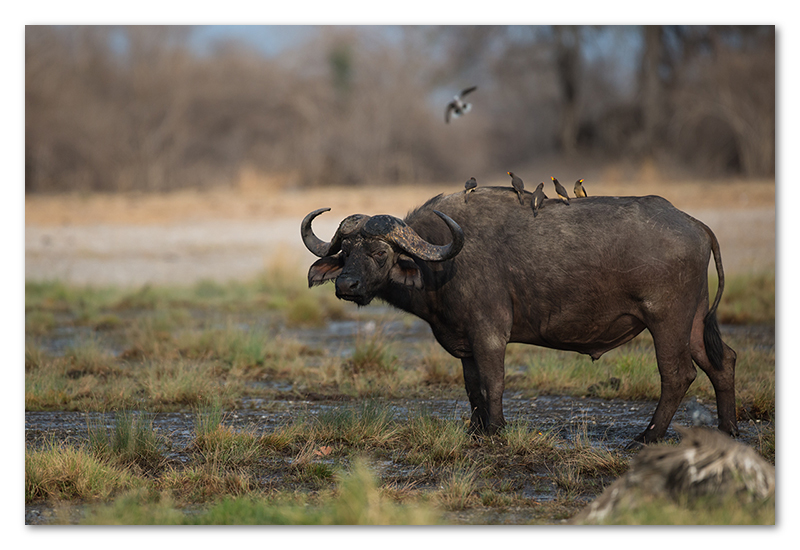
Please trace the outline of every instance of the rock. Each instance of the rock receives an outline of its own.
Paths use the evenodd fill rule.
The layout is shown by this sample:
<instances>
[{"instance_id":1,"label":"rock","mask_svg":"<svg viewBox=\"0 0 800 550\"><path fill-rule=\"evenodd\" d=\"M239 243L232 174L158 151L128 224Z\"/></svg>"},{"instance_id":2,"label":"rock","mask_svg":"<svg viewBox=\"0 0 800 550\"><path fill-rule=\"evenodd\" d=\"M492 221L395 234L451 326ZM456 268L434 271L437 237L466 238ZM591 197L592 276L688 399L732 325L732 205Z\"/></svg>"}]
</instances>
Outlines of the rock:
<instances>
[{"instance_id":1,"label":"rock","mask_svg":"<svg viewBox=\"0 0 800 550\"><path fill-rule=\"evenodd\" d=\"M699 497L716 496L723 498L734 495L747 501L775 496L775 468L750 447L736 441L717 429L701 427L687 428L675 426L682 439L679 445L659 444L646 446L631 462L629 471L610 486L596 499L569 521L573 524L600 523L618 510L634 508L644 501L659 497L681 502L685 499L691 501Z\"/></svg>"}]
</instances>

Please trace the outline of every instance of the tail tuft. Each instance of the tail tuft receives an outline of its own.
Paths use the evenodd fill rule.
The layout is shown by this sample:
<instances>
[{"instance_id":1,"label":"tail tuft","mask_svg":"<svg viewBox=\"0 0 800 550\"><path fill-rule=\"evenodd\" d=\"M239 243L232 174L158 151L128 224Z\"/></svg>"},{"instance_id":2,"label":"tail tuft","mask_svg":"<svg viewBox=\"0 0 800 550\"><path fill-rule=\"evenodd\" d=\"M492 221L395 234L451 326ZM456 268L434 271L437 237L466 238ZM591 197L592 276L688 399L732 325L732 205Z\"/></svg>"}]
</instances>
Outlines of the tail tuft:
<instances>
[{"instance_id":1,"label":"tail tuft","mask_svg":"<svg viewBox=\"0 0 800 550\"><path fill-rule=\"evenodd\" d=\"M713 367L718 370L722 370L723 348L723 344L716 316L716 312L713 308L706 316L704 320L704 325L703 340L706 354Z\"/></svg>"}]
</instances>

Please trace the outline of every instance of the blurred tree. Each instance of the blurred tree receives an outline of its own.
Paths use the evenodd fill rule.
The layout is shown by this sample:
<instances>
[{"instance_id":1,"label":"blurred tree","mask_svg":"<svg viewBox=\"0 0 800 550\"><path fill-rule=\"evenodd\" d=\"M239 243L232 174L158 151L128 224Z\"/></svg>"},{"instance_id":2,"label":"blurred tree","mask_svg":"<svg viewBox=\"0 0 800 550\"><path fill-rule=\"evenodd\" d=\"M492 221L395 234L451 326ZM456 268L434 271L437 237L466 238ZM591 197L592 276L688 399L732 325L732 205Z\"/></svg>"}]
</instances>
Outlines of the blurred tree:
<instances>
[{"instance_id":1,"label":"blurred tree","mask_svg":"<svg viewBox=\"0 0 800 550\"><path fill-rule=\"evenodd\" d=\"M643 28L644 40L644 47L642 56L640 82L641 90L641 120L643 136L640 152L648 156L653 156L657 147L662 144L663 137L663 127L665 122L666 94L669 84L666 80L664 62L664 33L662 27L650 25Z\"/></svg>"},{"instance_id":2,"label":"blurred tree","mask_svg":"<svg viewBox=\"0 0 800 550\"><path fill-rule=\"evenodd\" d=\"M331 69L334 88L338 91L343 94L349 91L352 85L353 75L353 54L350 46L346 41L333 46L328 55L328 59Z\"/></svg>"},{"instance_id":3,"label":"blurred tree","mask_svg":"<svg viewBox=\"0 0 800 550\"><path fill-rule=\"evenodd\" d=\"M575 26L555 26L554 31L555 36L554 45L555 66L559 84L561 109L560 132L560 149L567 154L575 153L576 148L579 122L578 101L578 96L581 79L581 48L580 29Z\"/></svg>"},{"instance_id":4,"label":"blurred tree","mask_svg":"<svg viewBox=\"0 0 800 550\"><path fill-rule=\"evenodd\" d=\"M774 26L713 26L708 27L668 27L665 39L673 43L671 64L673 68L670 105L673 114L671 143L685 161L700 167L705 172L733 172L748 176L775 175L775 41Z\"/></svg>"},{"instance_id":5,"label":"blurred tree","mask_svg":"<svg viewBox=\"0 0 800 550\"><path fill-rule=\"evenodd\" d=\"M676 160L698 175L773 175L775 150L775 27L763 26L566 27L558 26L323 27L315 37L274 57L266 57L238 41L223 42L202 55L187 47L191 27L27 26L26 30L25 183L27 192L79 190L165 190L231 184L245 165L304 186L336 183L371 184L494 177L512 168L556 155L613 162L648 157L663 163ZM468 85L478 85L470 115L446 126L442 118L447 100Z\"/></svg>"}]
</instances>

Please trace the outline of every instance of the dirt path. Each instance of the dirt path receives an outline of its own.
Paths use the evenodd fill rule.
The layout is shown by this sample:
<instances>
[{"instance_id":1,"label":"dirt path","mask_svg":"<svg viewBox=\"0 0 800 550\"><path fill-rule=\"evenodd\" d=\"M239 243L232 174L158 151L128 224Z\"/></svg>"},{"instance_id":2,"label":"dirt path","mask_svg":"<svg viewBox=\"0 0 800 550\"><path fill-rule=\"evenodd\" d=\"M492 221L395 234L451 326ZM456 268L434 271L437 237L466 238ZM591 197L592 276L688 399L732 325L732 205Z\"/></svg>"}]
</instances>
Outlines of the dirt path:
<instances>
[{"instance_id":1,"label":"dirt path","mask_svg":"<svg viewBox=\"0 0 800 550\"><path fill-rule=\"evenodd\" d=\"M388 213L399 216L440 191L454 191L453 186L434 185L423 187L400 187L373 189L328 189L304 192L284 191L182 193L165 196L30 197L26 198L25 275L27 280L60 280L76 284L110 284L130 287L145 284L189 284L205 279L221 281L250 279L271 262L291 263L303 272L314 257L303 248L299 235L300 220L309 210L330 205L332 212L315 220L315 230L325 239L332 235L342 217L351 213ZM675 184L663 188L661 194L714 230L720 242L726 273L774 270L775 260L774 183L745 184L736 183L713 189L687 184ZM632 194L626 187L608 185L608 194ZM724 207L715 206L714 196L726 198Z\"/></svg>"}]
</instances>

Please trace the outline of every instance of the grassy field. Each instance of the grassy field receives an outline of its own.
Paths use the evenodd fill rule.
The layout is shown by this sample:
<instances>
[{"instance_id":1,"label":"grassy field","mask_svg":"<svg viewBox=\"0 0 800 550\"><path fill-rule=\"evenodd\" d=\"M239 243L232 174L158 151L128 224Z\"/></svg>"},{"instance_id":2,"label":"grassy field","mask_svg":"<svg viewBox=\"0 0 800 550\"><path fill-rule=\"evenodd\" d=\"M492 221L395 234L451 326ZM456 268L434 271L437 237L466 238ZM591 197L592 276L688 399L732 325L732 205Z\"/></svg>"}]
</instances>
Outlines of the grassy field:
<instances>
[{"instance_id":1,"label":"grassy field","mask_svg":"<svg viewBox=\"0 0 800 550\"><path fill-rule=\"evenodd\" d=\"M88 420L80 443L53 438L27 442L25 460L26 504L45 506L50 522L100 524L367 524L562 523L626 470L632 454L587 436L586 424L544 429L532 422L513 422L498 436L474 439L465 434L466 411L443 417L421 408L398 420L391 404L405 399L464 398L461 365L428 338L399 342L385 326L412 326L410 315L369 308L359 310L337 300L329 285L308 290L303 271L276 256L254 278L224 282L209 279L190 284L121 286L30 280L25 285L25 411L71 411L113 413L113 425ZM454 191L453 185L295 191L253 181L235 192L177 193L166 195L25 197L27 226L174 224L201 219L254 219L305 215L311 202L342 212L386 211L401 215L433 193ZM726 273L726 288L719 311L720 322L737 326L724 337L737 352L737 412L740 422L762 422L754 447L770 461L775 462L775 272L771 264L756 272ZM661 393L651 338L647 333L593 363L585 356L513 344L506 351L507 391L528 398L545 395L655 401ZM616 184L612 178L592 188L607 194L662 194L680 208L774 208L774 182L669 183L647 180L631 185ZM665 502L611 520L620 523L775 523L774 501L756 510L735 501L712 512ZM304 400L334 404L319 415L298 415L269 429L244 428L232 421L232 412L262 402ZM154 414L189 410L195 419L188 445L179 449L153 425ZM375 329L359 331L344 350L314 339L315 329L356 321ZM688 395L713 403L713 388L701 372Z\"/></svg>"},{"instance_id":2,"label":"grassy field","mask_svg":"<svg viewBox=\"0 0 800 550\"><path fill-rule=\"evenodd\" d=\"M231 406L253 391L247 383L264 378L290 381L297 387L316 387L318 392L356 396L382 395L387 396L419 395L421 388L438 385L461 386L460 363L437 346L421 342L412 353L402 353L380 330L355 338L353 355L346 361L290 337L271 338L269 327L318 327L331 320L343 320L354 314L326 286L307 289L301 274L280 273L278 268L249 283L202 283L190 288L159 288L147 286L136 290L109 288L76 288L57 283L27 283L26 288L26 410L91 410L128 408L142 403L156 411L196 404L211 391ZM575 354L513 344L507 350L506 363L524 368L526 376L509 378L509 388L579 395L591 384L597 370L588 358ZM600 398L657 399L660 391L651 340L646 333L632 342L609 353L607 376L626 380L619 388L598 388ZM739 351L737 382L742 408L774 411L774 354L744 339L730 344ZM722 300L721 322L774 325L774 276L732 277L728 286L750 289ZM67 344L55 354L47 350L48 336L60 331L71 334ZM691 389L703 398L713 399L713 390L702 375ZM397 318L412 318L398 313Z\"/></svg>"},{"instance_id":3,"label":"grassy field","mask_svg":"<svg viewBox=\"0 0 800 550\"><path fill-rule=\"evenodd\" d=\"M400 423L390 412L391 400L464 396L459 362L429 341L399 345L379 329L388 320L404 323L405 314L358 312L362 321L373 318L378 329L355 337L352 352L346 355L286 335L354 318L355 310L343 307L326 287L307 290L302 276L275 265L253 282L220 284L208 281L189 287L72 287L58 282L26 284L25 406L28 411L116 411L114 428L89 424L86 445L50 441L26 450L26 503L51 502L54 522L76 522L69 503L87 502L79 521L87 523L384 523L557 523L571 516L625 470L631 454L582 437L578 426L571 434L544 432L530 423L512 423L501 435L474 440L466 435L464 415L443 419L421 409ZM530 395L594 395L606 399L657 400L660 391L651 338L646 333L594 363L584 356L521 345L509 345L507 390ZM741 421L767 421L756 448L774 463L775 350L745 333L728 342L737 350L737 406ZM328 413L293 420L268 432L232 428L225 416L251 399L294 399L308 396L340 402ZM774 323L774 288L768 275L748 280L731 279L729 285L754 289L722 301L735 323ZM158 412L195 410L195 431L184 463L169 459L171 444L148 423L148 416ZM543 503L525 496L534 478L554 482L555 495ZM713 403L713 388L701 373L689 393ZM403 474L376 475L374 465L389 461L405 469ZM699 521L697 516L676 514L676 523ZM616 377L618 385L602 383Z\"/></svg>"}]
</instances>

